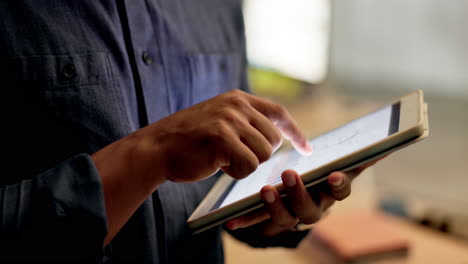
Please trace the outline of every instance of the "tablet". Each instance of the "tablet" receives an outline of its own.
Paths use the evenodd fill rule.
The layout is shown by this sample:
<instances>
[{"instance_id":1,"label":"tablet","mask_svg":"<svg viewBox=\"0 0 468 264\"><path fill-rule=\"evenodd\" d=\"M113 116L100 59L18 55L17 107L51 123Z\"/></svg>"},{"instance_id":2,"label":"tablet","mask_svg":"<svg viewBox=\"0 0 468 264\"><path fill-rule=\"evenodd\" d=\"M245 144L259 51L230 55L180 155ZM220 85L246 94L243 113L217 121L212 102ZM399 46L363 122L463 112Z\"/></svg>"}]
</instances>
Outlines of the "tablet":
<instances>
[{"instance_id":1,"label":"tablet","mask_svg":"<svg viewBox=\"0 0 468 264\"><path fill-rule=\"evenodd\" d=\"M284 150L276 153L267 161L262 164L252 173L244 179L237 180L225 174L221 176L187 221L188 226L194 233L198 233L229 220L264 206L258 191L265 185L274 185L284 197L281 173L287 169L297 170L307 188L324 180L331 172L350 170L421 140L428 136L427 107L423 100L423 94L422 90L417 90L395 101L361 117L310 140L313 150L312 156L303 156L293 149Z\"/></svg>"}]
</instances>

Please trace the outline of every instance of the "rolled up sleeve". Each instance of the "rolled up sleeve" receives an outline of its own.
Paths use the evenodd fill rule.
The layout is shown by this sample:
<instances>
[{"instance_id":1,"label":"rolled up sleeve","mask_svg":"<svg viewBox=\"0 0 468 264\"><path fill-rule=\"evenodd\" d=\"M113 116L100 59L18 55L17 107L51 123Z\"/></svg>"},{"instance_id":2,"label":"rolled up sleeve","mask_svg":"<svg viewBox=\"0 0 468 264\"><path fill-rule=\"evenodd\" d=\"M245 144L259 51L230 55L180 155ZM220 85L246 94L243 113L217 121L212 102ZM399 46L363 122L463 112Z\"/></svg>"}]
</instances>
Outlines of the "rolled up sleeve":
<instances>
[{"instance_id":1,"label":"rolled up sleeve","mask_svg":"<svg viewBox=\"0 0 468 264\"><path fill-rule=\"evenodd\" d=\"M0 263L9 260L39 262L37 261L80 262L99 263L102 256L104 238L107 232L107 224L102 186L98 172L90 156L86 154L81 154L65 161L55 167L35 176L28 180L24 180L15 184L0 187Z\"/></svg>"}]
</instances>

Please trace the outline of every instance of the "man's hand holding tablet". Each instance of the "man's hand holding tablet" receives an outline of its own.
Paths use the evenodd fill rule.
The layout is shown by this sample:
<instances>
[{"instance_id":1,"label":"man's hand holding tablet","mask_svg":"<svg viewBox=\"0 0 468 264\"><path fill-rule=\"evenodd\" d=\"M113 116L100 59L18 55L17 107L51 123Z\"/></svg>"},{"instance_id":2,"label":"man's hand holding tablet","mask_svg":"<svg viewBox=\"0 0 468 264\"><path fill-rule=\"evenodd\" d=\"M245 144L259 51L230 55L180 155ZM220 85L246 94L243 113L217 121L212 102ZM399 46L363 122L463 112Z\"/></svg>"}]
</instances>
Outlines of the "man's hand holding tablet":
<instances>
[{"instance_id":1,"label":"man's hand holding tablet","mask_svg":"<svg viewBox=\"0 0 468 264\"><path fill-rule=\"evenodd\" d=\"M264 203L264 208L247 214L231 220L226 223L227 228L233 230L246 227L264 222L262 226L264 235L269 236L273 236L292 229L300 222L306 224L312 224L318 221L324 212L333 205L335 201L341 201L350 195L351 191L351 181L367 168L375 164L377 161L376 160L348 172L335 172L329 175L327 181L319 184L313 188L306 189L298 173L293 170L285 170L281 176L286 195L286 199L281 199L278 191L275 187L270 185L264 186L261 190L261 196Z\"/></svg>"},{"instance_id":2,"label":"man's hand holding tablet","mask_svg":"<svg viewBox=\"0 0 468 264\"><path fill-rule=\"evenodd\" d=\"M308 224L316 222L324 211L337 200L342 200L350 194L350 182L366 168L390 153L428 137L427 106L423 100L423 93L419 89L377 110L352 121L308 141L313 149L313 155L305 155L303 136L291 118L284 119L290 131L295 131L287 135L291 140L296 150L286 150L275 153L268 161L259 165L257 169L244 179L236 180L226 175L222 175L187 221L190 228L196 233L225 222L228 229L237 229L261 223L264 234L271 236L293 228L299 221Z\"/></svg>"},{"instance_id":3,"label":"man's hand holding tablet","mask_svg":"<svg viewBox=\"0 0 468 264\"><path fill-rule=\"evenodd\" d=\"M151 133L164 140L158 141L158 152L165 153L164 162L161 167L167 180L178 182L189 182L203 179L221 169L235 179L241 179L251 174L262 163L268 160L272 154L281 144L283 137L290 141L292 145L299 153L306 156L311 155L312 149L306 138L285 108L268 100L236 90L221 95L169 116L142 130ZM327 209L334 201L344 199L350 192L350 183L355 174L336 173L330 176L329 185L321 190L316 190L311 196L305 188L297 173L291 169L283 173L283 179L288 185L287 200L294 212L295 216L289 212L284 200L279 199L279 192L272 186L265 186L262 190L262 196L266 205L263 211L241 217L228 223L228 228L234 229L251 225L266 221L265 233L271 235L294 227L298 221L306 223L312 223L318 220L323 211ZM147 157L157 157L157 155L147 155ZM312 197L321 197L314 201Z\"/></svg>"},{"instance_id":4,"label":"man's hand holding tablet","mask_svg":"<svg viewBox=\"0 0 468 264\"><path fill-rule=\"evenodd\" d=\"M269 159L274 151L280 146L283 137L288 138L299 152L306 154L311 152L310 145L288 112L284 107L269 101L238 90L233 90L172 114L131 134L96 152L92 156L101 176L105 188L106 212L108 217L109 231L104 243L108 244L142 202L167 180L175 182L194 182L207 178L221 169L235 179L242 179L256 170L259 165ZM126 192L121 191L125 188Z\"/></svg>"}]
</instances>

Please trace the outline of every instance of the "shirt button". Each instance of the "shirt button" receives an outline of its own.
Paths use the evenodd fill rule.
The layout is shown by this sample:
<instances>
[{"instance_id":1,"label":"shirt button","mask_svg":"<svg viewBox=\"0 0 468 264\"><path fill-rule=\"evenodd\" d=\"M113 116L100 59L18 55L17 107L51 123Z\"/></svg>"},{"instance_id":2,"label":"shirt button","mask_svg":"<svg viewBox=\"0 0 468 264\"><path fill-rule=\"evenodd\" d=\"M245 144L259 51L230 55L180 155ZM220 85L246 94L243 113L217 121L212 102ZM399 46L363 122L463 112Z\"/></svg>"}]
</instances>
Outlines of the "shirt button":
<instances>
[{"instance_id":1,"label":"shirt button","mask_svg":"<svg viewBox=\"0 0 468 264\"><path fill-rule=\"evenodd\" d=\"M219 70L222 72L226 72L227 68L227 65L225 61L221 61L218 65Z\"/></svg>"},{"instance_id":2,"label":"shirt button","mask_svg":"<svg viewBox=\"0 0 468 264\"><path fill-rule=\"evenodd\" d=\"M142 54L142 58L143 62L147 65L151 65L153 62L153 57L149 54L147 52L143 52Z\"/></svg>"},{"instance_id":3,"label":"shirt button","mask_svg":"<svg viewBox=\"0 0 468 264\"><path fill-rule=\"evenodd\" d=\"M76 77L77 76L77 72L75 67L74 64L67 64L63 67L62 71L62 75L67 79L72 79Z\"/></svg>"}]
</instances>

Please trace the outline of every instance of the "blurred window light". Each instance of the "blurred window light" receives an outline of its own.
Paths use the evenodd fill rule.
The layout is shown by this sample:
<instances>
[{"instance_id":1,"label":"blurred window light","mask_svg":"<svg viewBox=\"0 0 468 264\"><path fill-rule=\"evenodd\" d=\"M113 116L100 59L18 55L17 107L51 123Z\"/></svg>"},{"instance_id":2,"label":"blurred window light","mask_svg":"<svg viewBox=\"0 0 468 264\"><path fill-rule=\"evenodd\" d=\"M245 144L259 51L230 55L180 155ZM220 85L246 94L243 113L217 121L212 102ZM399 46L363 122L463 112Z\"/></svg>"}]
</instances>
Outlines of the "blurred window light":
<instances>
[{"instance_id":1,"label":"blurred window light","mask_svg":"<svg viewBox=\"0 0 468 264\"><path fill-rule=\"evenodd\" d=\"M356 90L412 90L416 88L423 88L427 92L435 95L459 98L468 98L468 36L466 28L466 19L468 15L468 1L458 0L441 1L437 0L415 0L411 1L403 0L381 1L359 0L348 1L332 0L331 4L333 10L331 35L333 40L330 63L330 78L335 86Z\"/></svg>"},{"instance_id":2,"label":"blurred window light","mask_svg":"<svg viewBox=\"0 0 468 264\"><path fill-rule=\"evenodd\" d=\"M249 63L257 67L266 68L309 83L315 84L323 81L327 73L329 36L329 24L330 8L328 0L244 0L244 12L246 28L247 48Z\"/></svg>"}]
</instances>

